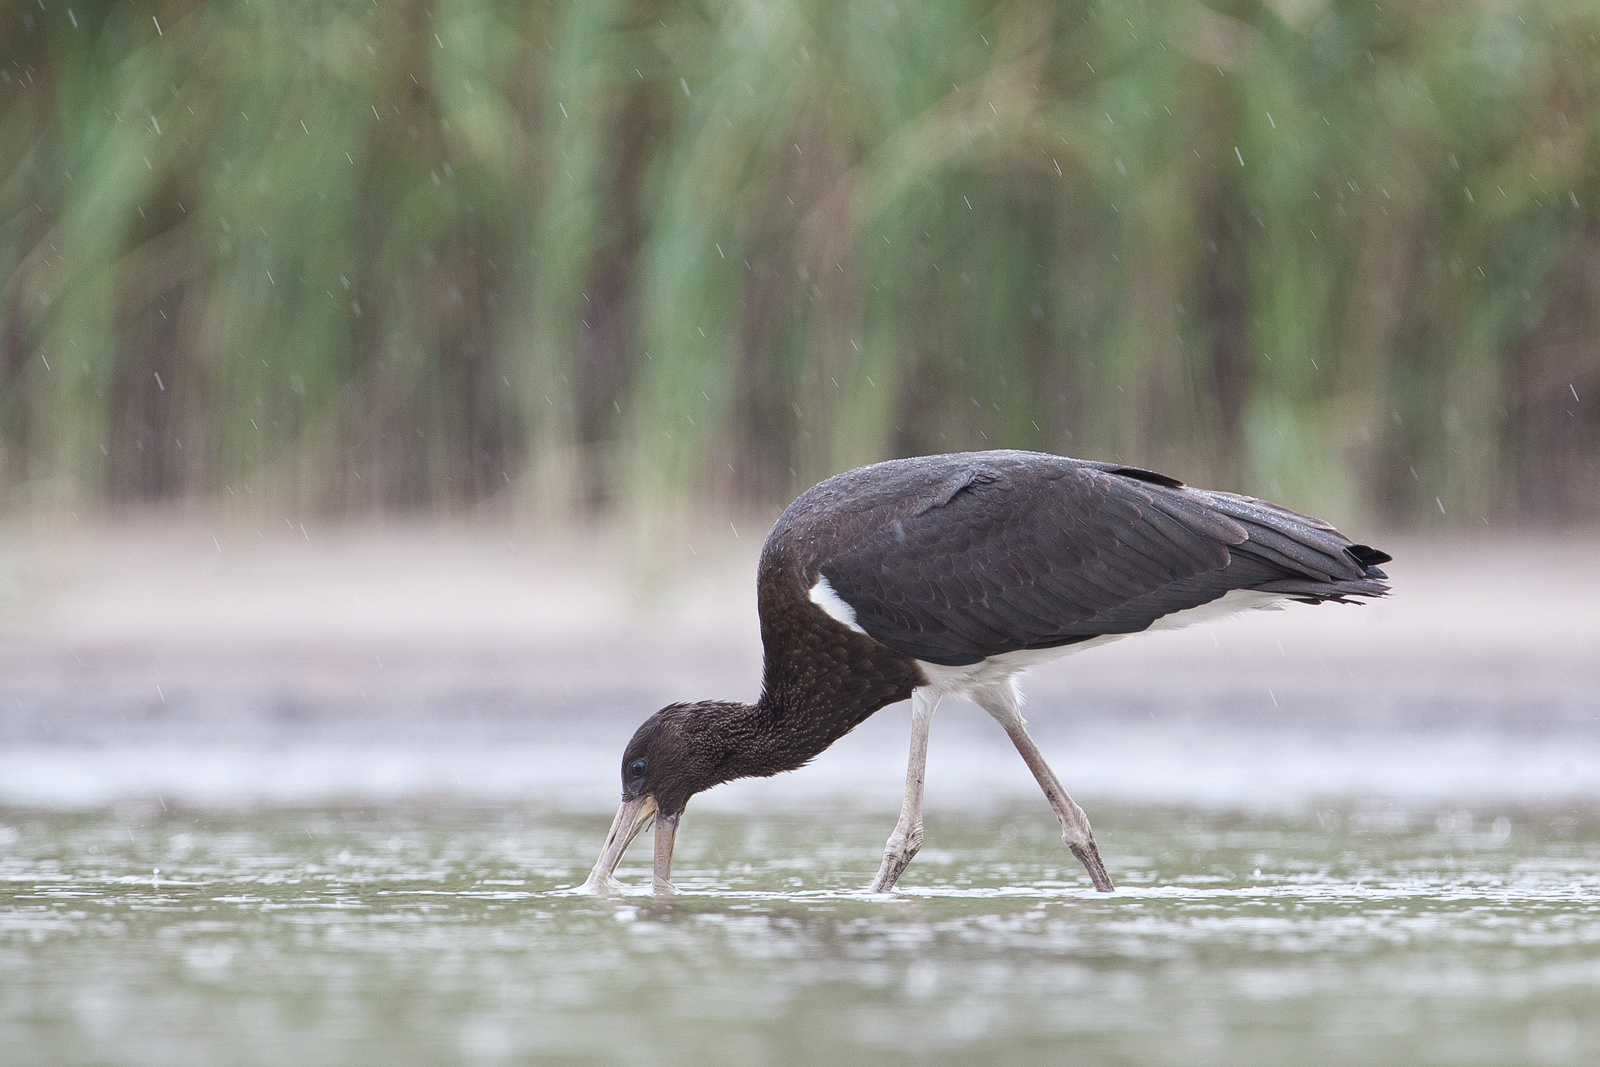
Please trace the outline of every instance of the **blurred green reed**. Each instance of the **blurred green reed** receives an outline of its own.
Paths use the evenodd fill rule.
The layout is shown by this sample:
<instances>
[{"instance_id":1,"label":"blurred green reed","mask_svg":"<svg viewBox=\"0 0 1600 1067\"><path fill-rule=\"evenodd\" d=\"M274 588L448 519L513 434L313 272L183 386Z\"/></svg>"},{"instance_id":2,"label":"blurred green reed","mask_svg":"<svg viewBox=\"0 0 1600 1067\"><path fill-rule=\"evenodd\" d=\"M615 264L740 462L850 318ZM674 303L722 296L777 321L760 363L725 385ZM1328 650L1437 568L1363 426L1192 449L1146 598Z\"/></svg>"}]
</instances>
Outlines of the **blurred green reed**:
<instances>
[{"instance_id":1,"label":"blurred green reed","mask_svg":"<svg viewBox=\"0 0 1600 1067\"><path fill-rule=\"evenodd\" d=\"M1411 524L1595 518L1600 502L1600 7L1589 1L1283 0L1262 4L785 0L674 2L479 0L6 0L0 10L0 492L12 506L89 506L175 499L344 512L502 503L552 518L605 510L646 517L704 504L769 507L826 473L894 454L1005 446L1114 458L1332 513Z\"/></svg>"}]
</instances>

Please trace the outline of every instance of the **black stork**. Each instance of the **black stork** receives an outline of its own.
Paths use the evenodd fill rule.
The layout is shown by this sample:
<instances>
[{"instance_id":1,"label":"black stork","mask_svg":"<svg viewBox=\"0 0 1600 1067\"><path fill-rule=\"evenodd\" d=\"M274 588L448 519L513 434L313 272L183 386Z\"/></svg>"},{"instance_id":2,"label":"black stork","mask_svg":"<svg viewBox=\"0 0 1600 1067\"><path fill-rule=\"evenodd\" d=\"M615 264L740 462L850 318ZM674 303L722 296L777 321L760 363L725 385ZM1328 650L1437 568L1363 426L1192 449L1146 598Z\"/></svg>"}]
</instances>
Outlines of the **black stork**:
<instances>
[{"instance_id":1,"label":"black stork","mask_svg":"<svg viewBox=\"0 0 1600 1067\"><path fill-rule=\"evenodd\" d=\"M654 818L654 887L666 892L679 817L692 796L722 782L798 769L885 705L912 700L912 740L903 807L870 890L888 892L921 846L924 772L931 717L942 696L963 694L1000 722L1038 782L1061 824L1064 840L1102 893L1113 890L1084 812L1066 792L1023 725L1018 677L1027 669L1086 645L1149 629L1290 601L1314 604L1384 596L1387 553L1350 541L1327 523L1251 497L1192 488L1173 478L1135 467L1019 451L993 451L895 460L852 470L820 483L789 505L766 540L759 562L757 592L764 660L763 690L757 703L714 701L670 705L651 716L636 732L622 755L622 803L586 887L595 891L615 888L614 873L632 839Z\"/></svg>"}]
</instances>

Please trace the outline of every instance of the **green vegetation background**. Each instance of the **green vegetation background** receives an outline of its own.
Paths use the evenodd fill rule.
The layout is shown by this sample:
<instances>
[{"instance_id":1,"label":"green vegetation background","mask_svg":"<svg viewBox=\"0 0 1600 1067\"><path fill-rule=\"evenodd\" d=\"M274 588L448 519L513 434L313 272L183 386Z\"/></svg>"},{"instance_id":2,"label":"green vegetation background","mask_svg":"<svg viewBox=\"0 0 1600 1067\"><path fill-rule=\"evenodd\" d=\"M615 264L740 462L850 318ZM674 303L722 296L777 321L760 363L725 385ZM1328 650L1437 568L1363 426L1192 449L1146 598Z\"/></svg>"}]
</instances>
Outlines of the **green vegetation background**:
<instances>
[{"instance_id":1,"label":"green vegetation background","mask_svg":"<svg viewBox=\"0 0 1600 1067\"><path fill-rule=\"evenodd\" d=\"M769 507L829 472L897 454L1008 446L1118 459L1305 507L1400 524L1595 520L1600 510L1600 6L1587 1L1314 0L1206 4L947 0L570 0L2 0L0 15L0 501L12 509L203 499L246 510L289 505L338 513L501 505L559 518L598 510L644 517L693 506Z\"/></svg>"}]
</instances>

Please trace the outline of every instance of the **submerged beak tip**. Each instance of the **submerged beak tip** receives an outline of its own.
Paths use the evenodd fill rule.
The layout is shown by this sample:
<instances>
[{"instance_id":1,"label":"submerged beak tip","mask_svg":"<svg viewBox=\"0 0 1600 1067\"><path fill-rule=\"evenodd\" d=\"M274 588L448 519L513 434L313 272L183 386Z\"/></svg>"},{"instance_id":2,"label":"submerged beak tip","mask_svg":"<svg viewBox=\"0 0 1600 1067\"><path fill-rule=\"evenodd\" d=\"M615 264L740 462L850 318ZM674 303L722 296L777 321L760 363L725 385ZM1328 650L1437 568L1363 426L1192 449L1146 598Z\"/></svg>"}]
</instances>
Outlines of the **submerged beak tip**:
<instances>
[{"instance_id":1,"label":"submerged beak tip","mask_svg":"<svg viewBox=\"0 0 1600 1067\"><path fill-rule=\"evenodd\" d=\"M659 807L653 795L645 794L630 800L624 800L620 805L600 855L583 888L596 893L613 893L625 888L614 878L614 874L630 844L658 813Z\"/></svg>"},{"instance_id":2,"label":"submerged beak tip","mask_svg":"<svg viewBox=\"0 0 1600 1067\"><path fill-rule=\"evenodd\" d=\"M657 892L670 892L673 888L670 879L671 864L680 813L669 815L657 815L653 856L653 886Z\"/></svg>"}]
</instances>

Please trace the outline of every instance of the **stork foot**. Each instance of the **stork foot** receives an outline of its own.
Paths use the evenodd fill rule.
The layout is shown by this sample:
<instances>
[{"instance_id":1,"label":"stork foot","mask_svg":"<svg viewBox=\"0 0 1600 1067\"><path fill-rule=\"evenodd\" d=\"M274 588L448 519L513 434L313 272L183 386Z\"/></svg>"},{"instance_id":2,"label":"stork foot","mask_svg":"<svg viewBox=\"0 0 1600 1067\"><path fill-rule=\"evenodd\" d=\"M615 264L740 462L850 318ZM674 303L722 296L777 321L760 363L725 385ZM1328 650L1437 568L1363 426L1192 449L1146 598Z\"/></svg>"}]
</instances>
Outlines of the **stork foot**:
<instances>
[{"instance_id":1,"label":"stork foot","mask_svg":"<svg viewBox=\"0 0 1600 1067\"><path fill-rule=\"evenodd\" d=\"M926 687L920 687L912 693L912 735L905 790L899 819L887 842L881 868L868 889L874 893L886 893L892 890L905 869L920 849L923 839L922 818L924 779L931 718L939 700L937 692Z\"/></svg>"},{"instance_id":2,"label":"stork foot","mask_svg":"<svg viewBox=\"0 0 1600 1067\"><path fill-rule=\"evenodd\" d=\"M1067 793L1026 729L1020 711L1020 699L1013 684L1004 684L974 692L973 699L1002 725L1038 782L1061 826L1064 840L1086 869L1097 892L1111 892L1115 890L1098 852L1086 814Z\"/></svg>"},{"instance_id":3,"label":"stork foot","mask_svg":"<svg viewBox=\"0 0 1600 1067\"><path fill-rule=\"evenodd\" d=\"M871 893L887 893L893 889L901 875L920 849L922 838L921 826L917 826L910 835L903 837L897 832L888 840L880 869L869 888Z\"/></svg>"},{"instance_id":4,"label":"stork foot","mask_svg":"<svg viewBox=\"0 0 1600 1067\"><path fill-rule=\"evenodd\" d=\"M1104 866L1092 837L1085 846L1069 843L1069 848L1073 855L1082 863L1089 875L1097 891L1104 893L1113 892L1115 888Z\"/></svg>"}]
</instances>

